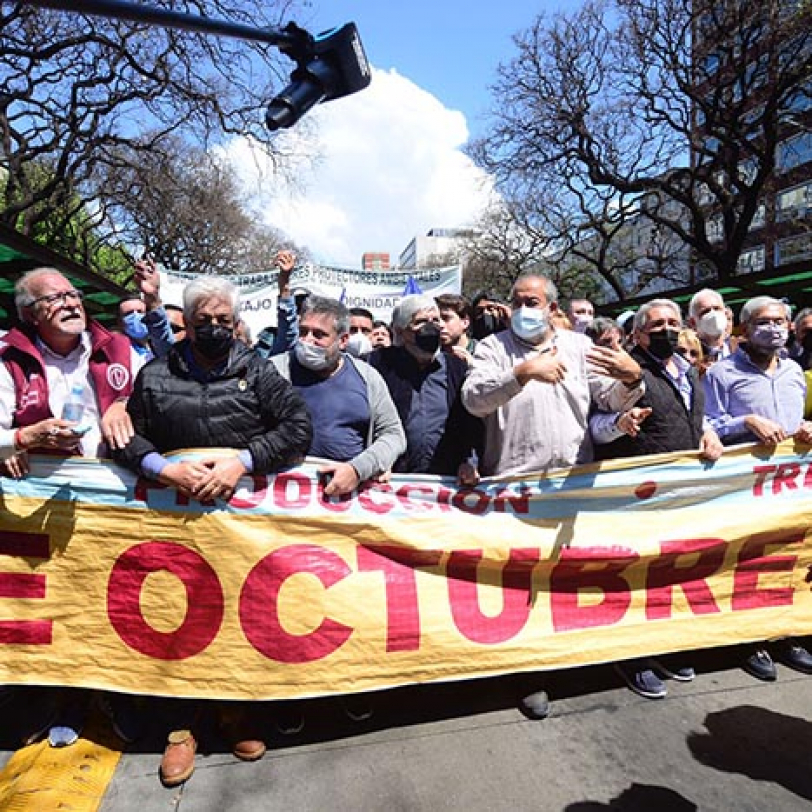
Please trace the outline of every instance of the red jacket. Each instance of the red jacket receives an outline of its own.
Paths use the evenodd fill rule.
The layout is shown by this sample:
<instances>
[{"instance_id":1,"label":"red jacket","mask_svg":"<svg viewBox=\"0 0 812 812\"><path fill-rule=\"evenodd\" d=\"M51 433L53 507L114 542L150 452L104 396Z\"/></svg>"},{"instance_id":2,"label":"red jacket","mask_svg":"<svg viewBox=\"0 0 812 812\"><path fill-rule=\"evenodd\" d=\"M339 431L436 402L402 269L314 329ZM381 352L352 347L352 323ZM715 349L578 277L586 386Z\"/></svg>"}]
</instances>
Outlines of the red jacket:
<instances>
[{"instance_id":1,"label":"red jacket","mask_svg":"<svg viewBox=\"0 0 812 812\"><path fill-rule=\"evenodd\" d=\"M0 357L10 373L14 383L16 400L12 426L17 427L28 426L54 416L50 410L47 377L43 360L35 341L35 331L27 326L13 329L0 339ZM129 340L121 334L112 333L91 319L89 326L91 341L91 352L89 368L99 412L102 416L113 402L128 397L132 391L131 348Z\"/></svg>"}]
</instances>

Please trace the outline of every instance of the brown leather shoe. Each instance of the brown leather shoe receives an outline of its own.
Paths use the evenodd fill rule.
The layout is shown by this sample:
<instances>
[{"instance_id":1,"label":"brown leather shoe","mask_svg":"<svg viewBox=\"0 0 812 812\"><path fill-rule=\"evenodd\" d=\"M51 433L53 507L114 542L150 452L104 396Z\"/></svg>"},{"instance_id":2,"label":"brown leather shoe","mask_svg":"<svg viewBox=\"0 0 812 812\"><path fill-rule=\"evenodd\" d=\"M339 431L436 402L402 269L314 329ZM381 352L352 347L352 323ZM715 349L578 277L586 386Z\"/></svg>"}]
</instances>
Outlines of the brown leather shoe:
<instances>
[{"instance_id":1,"label":"brown leather shoe","mask_svg":"<svg viewBox=\"0 0 812 812\"><path fill-rule=\"evenodd\" d=\"M260 737L255 718L251 716L242 708L233 708L225 709L221 708L219 715L219 723L222 734L231 746L233 755L240 760L249 762L261 759L266 751L266 744Z\"/></svg>"},{"instance_id":2,"label":"brown leather shoe","mask_svg":"<svg viewBox=\"0 0 812 812\"><path fill-rule=\"evenodd\" d=\"M267 750L266 745L261 739L250 739L232 740L231 744L233 755L240 760L249 762L258 760L262 758Z\"/></svg>"},{"instance_id":3,"label":"brown leather shoe","mask_svg":"<svg viewBox=\"0 0 812 812\"><path fill-rule=\"evenodd\" d=\"M168 742L160 766L160 778L165 787L173 787L183 783L190 778L194 771L194 760L197 747L196 739L190 730L180 730L169 733Z\"/></svg>"}]
</instances>

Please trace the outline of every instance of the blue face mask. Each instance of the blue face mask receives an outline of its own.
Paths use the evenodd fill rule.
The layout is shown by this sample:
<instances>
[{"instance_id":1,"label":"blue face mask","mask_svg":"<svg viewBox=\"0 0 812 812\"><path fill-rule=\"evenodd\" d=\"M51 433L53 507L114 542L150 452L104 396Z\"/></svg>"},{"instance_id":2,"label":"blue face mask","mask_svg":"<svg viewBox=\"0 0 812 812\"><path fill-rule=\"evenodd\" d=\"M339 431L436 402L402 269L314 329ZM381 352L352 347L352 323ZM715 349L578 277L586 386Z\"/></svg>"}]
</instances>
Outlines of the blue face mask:
<instances>
[{"instance_id":1,"label":"blue face mask","mask_svg":"<svg viewBox=\"0 0 812 812\"><path fill-rule=\"evenodd\" d=\"M514 310L511 319L511 329L518 338L529 343L535 343L546 336L550 326L548 308L535 308L522 305L518 310Z\"/></svg>"},{"instance_id":2,"label":"blue face mask","mask_svg":"<svg viewBox=\"0 0 812 812\"><path fill-rule=\"evenodd\" d=\"M143 314L138 312L131 312L124 316L123 321L123 329L126 336L132 340L137 341L143 340L147 338L149 333L146 325L143 320Z\"/></svg>"}]
</instances>

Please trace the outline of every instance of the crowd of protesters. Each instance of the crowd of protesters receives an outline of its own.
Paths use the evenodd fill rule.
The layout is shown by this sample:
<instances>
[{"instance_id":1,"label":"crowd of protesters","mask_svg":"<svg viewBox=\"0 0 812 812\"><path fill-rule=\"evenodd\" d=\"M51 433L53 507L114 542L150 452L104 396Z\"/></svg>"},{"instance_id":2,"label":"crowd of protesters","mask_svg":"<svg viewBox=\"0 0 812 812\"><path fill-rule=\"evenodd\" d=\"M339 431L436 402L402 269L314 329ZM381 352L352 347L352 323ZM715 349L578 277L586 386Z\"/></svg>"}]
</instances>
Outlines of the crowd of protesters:
<instances>
[{"instance_id":1,"label":"crowd of protesters","mask_svg":"<svg viewBox=\"0 0 812 812\"><path fill-rule=\"evenodd\" d=\"M591 461L678 451L695 451L711 464L732 444L751 442L773 445L791 437L812 443L810 379L812 372L812 309L801 310L794 318L786 302L761 295L744 304L737 320L718 292L704 289L693 296L686 314L670 299L653 299L617 321L599 316L586 298L560 304L555 284L540 275L517 278L508 303L484 292L470 302L460 295L405 295L386 321L333 299L291 290L294 255L280 251L278 324L253 340L240 315L239 291L225 277L201 277L185 287L181 308L161 303L158 268L147 259L135 265L139 294L120 301L116 332L87 318L80 293L59 271L43 267L25 274L15 286L19 324L0 341L0 462L4 476L24 477L31 452L106 457L197 500L230 499L243 475L270 473L310 457L318 461L327 496L349 494L366 481L386 478L391 472L454 476L461 487L475 485L482 476L544 472ZM90 694L34 688L15 689L28 695L31 716L26 743L46 735L55 747L77 740ZM178 785L192 776L201 704L178 702L159 773L166 786ZM616 667L633 691L652 699L666 695L665 679L691 680L695 674L685 655L620 662ZM218 703L221 729L237 758L252 762L266 752L261 709L237 703ZM761 680L776 679L775 658L802 672L812 673L812 655L796 640L786 639L749 650L742 667ZM139 737L143 711L126 695L107 693L97 697L118 735L128 742ZM302 703L284 702L269 709L281 731L296 732L303 727ZM541 687L522 699L522 711L532 718L544 718L550 709L546 692ZM344 699L345 711L354 719L368 718L373 708L356 697ZM208 456L180 462L166 455L182 448L210 448ZM64 410L78 399L81 418Z\"/></svg>"}]
</instances>

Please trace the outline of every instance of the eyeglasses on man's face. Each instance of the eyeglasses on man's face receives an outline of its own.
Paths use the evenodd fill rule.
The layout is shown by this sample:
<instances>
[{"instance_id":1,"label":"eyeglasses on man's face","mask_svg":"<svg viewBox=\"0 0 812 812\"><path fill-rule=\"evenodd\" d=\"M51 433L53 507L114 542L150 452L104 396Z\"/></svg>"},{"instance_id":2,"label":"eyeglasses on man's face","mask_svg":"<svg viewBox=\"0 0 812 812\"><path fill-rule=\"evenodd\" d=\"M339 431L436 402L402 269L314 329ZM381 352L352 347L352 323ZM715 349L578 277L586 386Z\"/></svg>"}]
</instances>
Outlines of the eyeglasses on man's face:
<instances>
[{"instance_id":1,"label":"eyeglasses on man's face","mask_svg":"<svg viewBox=\"0 0 812 812\"><path fill-rule=\"evenodd\" d=\"M31 301L27 306L32 307L41 303L50 308L57 306L66 306L70 298L76 304L82 304L84 295L81 291L74 289L41 296Z\"/></svg>"}]
</instances>

